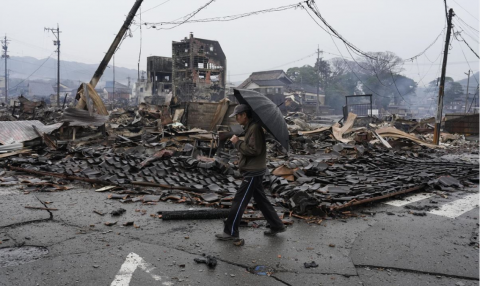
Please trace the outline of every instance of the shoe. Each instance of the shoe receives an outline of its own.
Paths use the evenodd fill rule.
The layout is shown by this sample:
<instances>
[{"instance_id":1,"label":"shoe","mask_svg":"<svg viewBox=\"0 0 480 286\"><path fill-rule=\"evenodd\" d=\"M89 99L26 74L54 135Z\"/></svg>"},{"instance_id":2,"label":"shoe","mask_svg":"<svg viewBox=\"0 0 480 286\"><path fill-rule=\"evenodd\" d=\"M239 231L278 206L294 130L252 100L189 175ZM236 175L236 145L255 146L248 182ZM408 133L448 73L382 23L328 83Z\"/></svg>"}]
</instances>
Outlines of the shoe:
<instances>
[{"instance_id":1,"label":"shoe","mask_svg":"<svg viewBox=\"0 0 480 286\"><path fill-rule=\"evenodd\" d=\"M277 233L281 233L286 231L287 229L288 228L284 227L280 229L271 229L264 231L264 235L271 236L273 236L277 234Z\"/></svg>"},{"instance_id":2,"label":"shoe","mask_svg":"<svg viewBox=\"0 0 480 286\"><path fill-rule=\"evenodd\" d=\"M219 233L221 234L215 234L215 236L218 240L227 241L233 240L237 240L239 237L232 236L228 234L224 233Z\"/></svg>"}]
</instances>

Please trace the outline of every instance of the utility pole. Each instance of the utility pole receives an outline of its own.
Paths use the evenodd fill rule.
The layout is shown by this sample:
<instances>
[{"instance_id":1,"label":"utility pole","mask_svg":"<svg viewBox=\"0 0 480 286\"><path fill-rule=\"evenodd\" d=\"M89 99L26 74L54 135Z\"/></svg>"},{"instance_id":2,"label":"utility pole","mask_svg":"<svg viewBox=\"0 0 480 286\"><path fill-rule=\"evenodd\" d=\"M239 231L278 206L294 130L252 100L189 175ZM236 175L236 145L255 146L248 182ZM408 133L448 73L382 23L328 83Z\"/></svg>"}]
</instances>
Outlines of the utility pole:
<instances>
[{"instance_id":1,"label":"utility pole","mask_svg":"<svg viewBox=\"0 0 480 286\"><path fill-rule=\"evenodd\" d=\"M115 97L115 52L113 55L113 89L112 106L112 112L113 110L114 103Z\"/></svg>"},{"instance_id":2,"label":"utility pole","mask_svg":"<svg viewBox=\"0 0 480 286\"><path fill-rule=\"evenodd\" d=\"M54 41L54 45L57 46L57 107L61 106L60 105L60 42L59 35L61 32L59 29L58 22L57 24L57 28L44 28L44 31L52 31L52 32L56 38L56 41Z\"/></svg>"},{"instance_id":3,"label":"utility pole","mask_svg":"<svg viewBox=\"0 0 480 286\"><path fill-rule=\"evenodd\" d=\"M2 45L2 50L3 48L4 52L2 56L5 60L5 78L4 76L5 85L4 83L5 89L5 104L8 105L8 80L7 61L8 57L9 59L8 50L8 42L11 40L7 40L7 38L5 34L4 40L1 41Z\"/></svg>"},{"instance_id":4,"label":"utility pole","mask_svg":"<svg viewBox=\"0 0 480 286\"><path fill-rule=\"evenodd\" d=\"M465 114L467 113L468 97L469 82L470 72L472 71L468 70L468 74L466 73L464 73L468 76L467 83L466 99L465 108Z\"/></svg>"},{"instance_id":5,"label":"utility pole","mask_svg":"<svg viewBox=\"0 0 480 286\"><path fill-rule=\"evenodd\" d=\"M319 51L319 45L317 48L317 90L316 88L317 92L316 100L317 98L316 107L316 114L319 115L319 107L320 103L319 98L320 77L320 53L323 53L323 51Z\"/></svg>"},{"instance_id":6,"label":"utility pole","mask_svg":"<svg viewBox=\"0 0 480 286\"><path fill-rule=\"evenodd\" d=\"M435 123L434 135L433 142L435 145L439 145L440 130L441 126L443 106L444 88L445 83L446 69L448 53L448 47L449 47L452 25L453 9L449 8L448 18L447 25L448 25L445 45L444 52L442 67L442 71L440 81L438 101L437 112Z\"/></svg>"}]
</instances>

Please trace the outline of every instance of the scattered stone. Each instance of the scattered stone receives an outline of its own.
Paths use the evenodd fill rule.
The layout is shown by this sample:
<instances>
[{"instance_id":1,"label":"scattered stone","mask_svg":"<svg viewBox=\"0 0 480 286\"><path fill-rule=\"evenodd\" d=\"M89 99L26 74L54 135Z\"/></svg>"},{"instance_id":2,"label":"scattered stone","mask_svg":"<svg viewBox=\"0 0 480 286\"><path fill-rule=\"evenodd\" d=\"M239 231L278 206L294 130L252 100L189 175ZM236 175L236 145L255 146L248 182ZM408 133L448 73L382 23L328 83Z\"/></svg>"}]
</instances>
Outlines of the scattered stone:
<instances>
[{"instance_id":1,"label":"scattered stone","mask_svg":"<svg viewBox=\"0 0 480 286\"><path fill-rule=\"evenodd\" d=\"M111 214L113 216L119 216L126 212L126 210L122 208L119 208L119 209L112 211Z\"/></svg>"},{"instance_id":2,"label":"scattered stone","mask_svg":"<svg viewBox=\"0 0 480 286\"><path fill-rule=\"evenodd\" d=\"M305 261L304 266L306 268L315 268L319 266L319 265L314 262L316 261L311 261L313 262L307 263Z\"/></svg>"}]
</instances>

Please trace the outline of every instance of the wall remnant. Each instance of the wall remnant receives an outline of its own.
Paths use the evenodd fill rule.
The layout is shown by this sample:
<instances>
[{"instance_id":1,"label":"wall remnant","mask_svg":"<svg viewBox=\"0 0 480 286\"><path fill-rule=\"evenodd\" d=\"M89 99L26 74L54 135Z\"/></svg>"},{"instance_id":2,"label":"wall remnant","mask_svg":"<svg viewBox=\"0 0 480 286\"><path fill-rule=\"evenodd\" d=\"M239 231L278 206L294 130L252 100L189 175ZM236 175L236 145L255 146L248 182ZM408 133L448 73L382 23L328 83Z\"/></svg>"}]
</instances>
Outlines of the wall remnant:
<instances>
[{"instance_id":1,"label":"wall remnant","mask_svg":"<svg viewBox=\"0 0 480 286\"><path fill-rule=\"evenodd\" d=\"M190 37L178 42L172 42L172 52L173 68L172 72L173 82L173 97L176 102L210 101L212 97L217 98L225 98L226 72L226 57L218 41L195 38L191 32Z\"/></svg>"}]
</instances>

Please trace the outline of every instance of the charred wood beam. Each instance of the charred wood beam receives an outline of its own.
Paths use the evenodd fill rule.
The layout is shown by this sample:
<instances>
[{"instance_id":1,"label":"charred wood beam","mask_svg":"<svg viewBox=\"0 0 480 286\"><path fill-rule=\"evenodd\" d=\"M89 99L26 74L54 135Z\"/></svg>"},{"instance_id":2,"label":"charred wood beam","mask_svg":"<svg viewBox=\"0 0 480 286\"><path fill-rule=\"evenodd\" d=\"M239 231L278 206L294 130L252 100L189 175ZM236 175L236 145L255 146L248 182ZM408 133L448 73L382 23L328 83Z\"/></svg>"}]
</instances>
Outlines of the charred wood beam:
<instances>
[{"instance_id":1,"label":"charred wood beam","mask_svg":"<svg viewBox=\"0 0 480 286\"><path fill-rule=\"evenodd\" d=\"M421 184L423 185L418 186L392 193L381 196L379 196L362 200L353 200L343 205L334 207L330 207L330 211L335 211L349 207L358 205L370 202L372 202L380 200L394 196L404 194L415 191L419 190L425 187L425 184Z\"/></svg>"}]
</instances>

